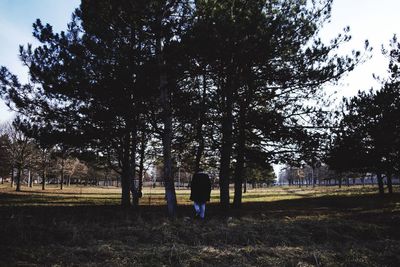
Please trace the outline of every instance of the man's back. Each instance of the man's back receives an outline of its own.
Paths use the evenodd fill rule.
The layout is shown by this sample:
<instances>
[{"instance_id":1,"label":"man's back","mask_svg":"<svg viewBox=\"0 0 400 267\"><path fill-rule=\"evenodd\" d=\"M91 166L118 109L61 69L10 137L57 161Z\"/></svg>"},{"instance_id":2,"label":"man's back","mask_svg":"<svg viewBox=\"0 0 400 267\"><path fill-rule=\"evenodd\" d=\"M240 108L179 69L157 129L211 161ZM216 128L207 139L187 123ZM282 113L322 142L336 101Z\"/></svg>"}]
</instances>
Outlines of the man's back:
<instances>
[{"instance_id":1,"label":"man's back","mask_svg":"<svg viewBox=\"0 0 400 267\"><path fill-rule=\"evenodd\" d=\"M192 201L201 202L205 202L210 200L211 186L210 178L207 174L202 172L199 172L193 175L191 186L191 194L190 198Z\"/></svg>"}]
</instances>

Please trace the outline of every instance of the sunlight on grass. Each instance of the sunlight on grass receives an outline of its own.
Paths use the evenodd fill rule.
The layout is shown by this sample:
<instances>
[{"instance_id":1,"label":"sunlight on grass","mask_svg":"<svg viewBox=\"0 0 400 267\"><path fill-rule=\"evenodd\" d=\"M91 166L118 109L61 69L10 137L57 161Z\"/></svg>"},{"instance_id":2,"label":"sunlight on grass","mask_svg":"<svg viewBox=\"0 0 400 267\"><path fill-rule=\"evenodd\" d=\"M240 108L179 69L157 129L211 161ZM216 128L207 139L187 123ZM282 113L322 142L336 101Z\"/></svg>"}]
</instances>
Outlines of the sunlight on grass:
<instances>
[{"instance_id":1,"label":"sunlight on grass","mask_svg":"<svg viewBox=\"0 0 400 267\"><path fill-rule=\"evenodd\" d=\"M22 187L22 192L15 192L15 188L11 188L9 184L0 184L0 206L19 205L64 205L68 206L75 205L115 205L120 204L121 188L115 187L101 187L79 186L74 185L61 190L58 186L52 185L48 185L45 190L41 190L41 185L36 185L33 187ZM308 187L277 187L257 189L250 189L243 196L243 202L270 202L286 200L309 198L315 198L325 196L349 196L371 194L376 194L376 188L371 186L356 186L352 187L343 187L340 189L337 187L318 187L314 188ZM164 205L166 202L164 196L164 188L160 187L155 188L145 187L143 190L143 196L140 200L140 205ZM179 205L190 205L193 203L189 199L190 193L190 189L176 189L177 200ZM219 189L213 189L210 203L219 203ZM233 198L233 191L231 188L231 201Z\"/></svg>"}]
</instances>

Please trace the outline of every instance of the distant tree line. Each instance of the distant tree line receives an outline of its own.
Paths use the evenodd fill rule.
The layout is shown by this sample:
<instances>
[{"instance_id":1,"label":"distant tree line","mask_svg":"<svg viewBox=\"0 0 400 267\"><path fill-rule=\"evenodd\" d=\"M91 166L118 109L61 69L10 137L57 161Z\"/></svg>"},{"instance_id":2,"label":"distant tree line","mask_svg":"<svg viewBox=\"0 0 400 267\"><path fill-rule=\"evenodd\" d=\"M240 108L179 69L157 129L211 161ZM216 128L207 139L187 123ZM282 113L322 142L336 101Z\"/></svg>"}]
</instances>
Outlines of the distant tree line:
<instances>
[{"instance_id":1,"label":"distant tree line","mask_svg":"<svg viewBox=\"0 0 400 267\"><path fill-rule=\"evenodd\" d=\"M313 168L307 165L298 167L290 165L285 165L280 171L278 179L278 184L283 185L303 187L327 186L338 186L340 189L343 185L348 186L356 185L358 186L373 185L378 184L378 180L376 174L368 172L342 171L338 171L327 165L323 163L323 165Z\"/></svg>"},{"instance_id":2,"label":"distant tree line","mask_svg":"<svg viewBox=\"0 0 400 267\"><path fill-rule=\"evenodd\" d=\"M0 126L0 170L1 184L7 178L10 182L11 187L16 187L16 191L21 191L21 183L33 188L33 183L40 184L44 191L47 184L55 184L59 185L61 189L72 184L93 185L100 185L107 186L111 185L118 186L119 182L119 177L108 166L105 162L102 163L100 159L89 158L85 158L80 155L74 155L73 151L63 151L58 147L43 148L33 139L26 136L18 127L15 123L5 123Z\"/></svg>"},{"instance_id":3,"label":"distant tree line","mask_svg":"<svg viewBox=\"0 0 400 267\"><path fill-rule=\"evenodd\" d=\"M323 89L327 83L336 81L364 60L363 52L353 51L351 55L341 56L337 53L339 47L350 40L348 27L325 45L318 36L319 30L329 20L332 0L311 1L177 0L140 0L136 1L84 0L74 13L66 31L55 33L50 24L44 24L38 19L33 25L33 34L40 44L36 47L29 45L20 47L20 58L29 71L30 83L23 84L3 66L0 70L1 95L19 115L18 124L26 136L34 139L43 150L56 146L62 155L70 150L82 155L97 155L103 158L110 168L121 176L123 206L136 205L142 194L139 176L147 159L157 157L163 159L163 174L169 215L176 214L176 202L173 169L173 163L177 158L188 170L197 171L201 166L218 172L221 208L228 209L230 201L229 184L234 182L234 205L240 208L244 181L248 173L267 175L271 172L271 163L289 162L298 157L307 158L307 162L315 164L320 136L314 129L324 126L326 100Z\"/></svg>"}]
</instances>

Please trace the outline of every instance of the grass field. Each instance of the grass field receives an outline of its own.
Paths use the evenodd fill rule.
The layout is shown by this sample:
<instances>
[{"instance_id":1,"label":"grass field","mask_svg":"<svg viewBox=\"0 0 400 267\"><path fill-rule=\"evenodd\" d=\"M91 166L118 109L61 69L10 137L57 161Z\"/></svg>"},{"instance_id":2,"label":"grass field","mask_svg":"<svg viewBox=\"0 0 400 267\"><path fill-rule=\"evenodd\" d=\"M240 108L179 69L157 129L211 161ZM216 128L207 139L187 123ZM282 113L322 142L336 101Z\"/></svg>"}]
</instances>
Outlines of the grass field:
<instances>
[{"instance_id":1,"label":"grass field","mask_svg":"<svg viewBox=\"0 0 400 267\"><path fill-rule=\"evenodd\" d=\"M193 219L187 190L177 190L179 208L178 217L173 220L167 219L163 190L146 188L138 210L124 210L119 207L120 188L69 187L61 191L55 187L49 187L43 192L39 187L29 188L23 187L23 192L17 193L6 184L0 186L0 266L400 266L400 195L398 187L392 196L378 197L374 187L312 188L281 187L251 190L244 196L244 204L242 210L233 210L228 214L222 214L218 207L218 190L213 191L211 204L207 206L207 221L201 222Z\"/></svg>"}]
</instances>

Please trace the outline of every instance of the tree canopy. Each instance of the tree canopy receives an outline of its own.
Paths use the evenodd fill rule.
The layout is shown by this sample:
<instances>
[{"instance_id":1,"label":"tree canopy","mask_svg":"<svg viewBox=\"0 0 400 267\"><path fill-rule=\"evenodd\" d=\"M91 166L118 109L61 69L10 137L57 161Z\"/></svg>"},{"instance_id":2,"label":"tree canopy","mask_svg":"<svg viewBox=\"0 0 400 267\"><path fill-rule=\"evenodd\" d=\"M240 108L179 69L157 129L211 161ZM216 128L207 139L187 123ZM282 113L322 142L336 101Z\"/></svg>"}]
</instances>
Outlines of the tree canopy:
<instances>
[{"instance_id":1,"label":"tree canopy","mask_svg":"<svg viewBox=\"0 0 400 267\"><path fill-rule=\"evenodd\" d=\"M3 66L0 70L1 94L20 115L21 126L28 135L41 140L42 145L49 144L72 148L81 153L94 153L104 158L122 176L122 205L130 206L130 197L135 204L142 193L136 178L149 140L161 142L164 167L164 177L169 213L174 214L176 201L173 177L173 159L189 155L185 162L195 170L201 166L218 167L221 205L226 209L229 204L229 182L235 181L235 205L240 206L245 165L256 158L258 168L263 165L269 172L272 163L286 160L302 147L314 145L303 140L311 135L308 129L315 125L314 117L321 117L320 101L325 83L335 82L362 61L362 53L355 51L350 55L341 56L337 52L339 47L350 40L349 29L345 29L325 45L318 36L320 28L329 20L332 0L308 1L241 1L226 0L200 1L181 0L139 1L84 0L74 13L66 31L55 33L50 24L44 24L38 19L33 25L33 35L41 44L35 48L30 45L20 47L20 59L29 70L30 78L29 84L21 84L16 77Z\"/></svg>"},{"instance_id":2,"label":"tree canopy","mask_svg":"<svg viewBox=\"0 0 400 267\"><path fill-rule=\"evenodd\" d=\"M400 83L398 70L400 45L397 42L396 36L390 43L390 50L384 53L388 55L389 61L389 77L382 81L382 88L377 91L371 90L366 92L361 90L358 95L348 100L344 100L344 108L343 117L340 121L338 130L328 160L332 168L343 171L350 171L369 172L377 174L381 193L383 193L382 173L386 175L388 179L389 190L392 191L391 186L391 176L399 173L400 130Z\"/></svg>"}]
</instances>

